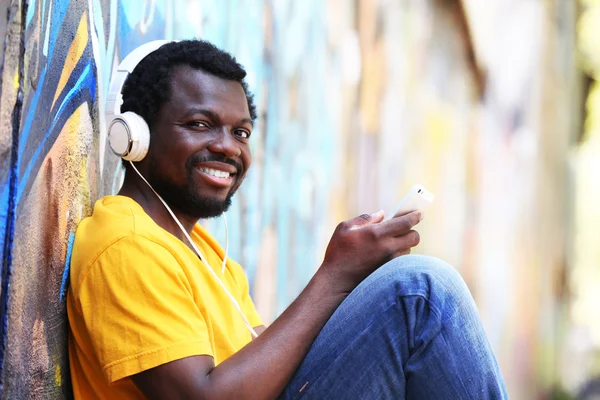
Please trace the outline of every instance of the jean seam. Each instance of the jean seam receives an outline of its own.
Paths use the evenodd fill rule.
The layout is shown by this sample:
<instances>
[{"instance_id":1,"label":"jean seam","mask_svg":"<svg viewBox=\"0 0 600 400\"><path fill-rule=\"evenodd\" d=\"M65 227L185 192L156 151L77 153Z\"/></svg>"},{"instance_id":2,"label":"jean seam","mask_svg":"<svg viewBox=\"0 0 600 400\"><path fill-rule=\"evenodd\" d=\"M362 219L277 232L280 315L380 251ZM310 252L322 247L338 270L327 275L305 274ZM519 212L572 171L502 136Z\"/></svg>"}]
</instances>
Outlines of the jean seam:
<instances>
[{"instance_id":1,"label":"jean seam","mask_svg":"<svg viewBox=\"0 0 600 400\"><path fill-rule=\"evenodd\" d=\"M334 359L330 362L328 367L316 378L312 382L308 381L301 388L292 399L293 400L301 399L309 390L304 391L303 389L308 389L312 387L314 383L318 382L322 378L325 373L335 362L338 359L343 355L351 344L366 331L371 328L377 319L389 311L394 307L398 305L398 301L399 297L405 298L408 297L420 297L424 299L433 313L439 318L441 319L441 314L433 305L427 297L421 293L414 294L405 294L401 296L395 296L395 301L382 311L378 316L378 318L374 318L368 323L366 327L359 332L354 337Z\"/></svg>"},{"instance_id":2,"label":"jean seam","mask_svg":"<svg viewBox=\"0 0 600 400\"><path fill-rule=\"evenodd\" d=\"M469 395L469 392L466 387L463 380L462 379L460 375L459 378L459 379L461 387L463 391L463 394L465 394ZM442 326L442 328L440 331L439 336L441 336L443 338L444 342L448 343L444 334L445 330L444 326Z\"/></svg>"}]
</instances>

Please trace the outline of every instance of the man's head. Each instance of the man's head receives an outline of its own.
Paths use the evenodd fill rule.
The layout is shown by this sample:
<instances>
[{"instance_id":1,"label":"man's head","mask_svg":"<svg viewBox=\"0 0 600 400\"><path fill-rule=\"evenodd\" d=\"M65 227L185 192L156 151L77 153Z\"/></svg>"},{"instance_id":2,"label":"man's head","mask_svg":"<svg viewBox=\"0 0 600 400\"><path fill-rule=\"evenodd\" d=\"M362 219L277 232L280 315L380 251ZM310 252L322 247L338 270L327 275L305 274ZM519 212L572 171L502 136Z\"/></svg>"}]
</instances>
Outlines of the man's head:
<instances>
[{"instance_id":1,"label":"man's head","mask_svg":"<svg viewBox=\"0 0 600 400\"><path fill-rule=\"evenodd\" d=\"M120 112L132 111L144 118L150 127L150 145L148 155L138 164L140 170L159 194L174 208L196 218L207 218L219 215L229 207L233 195L241 183L251 162L251 156L248 142L256 115L253 99L244 80L246 72L231 55L204 41L195 40L169 43L145 57L128 77L122 91L124 101Z\"/></svg>"}]
</instances>

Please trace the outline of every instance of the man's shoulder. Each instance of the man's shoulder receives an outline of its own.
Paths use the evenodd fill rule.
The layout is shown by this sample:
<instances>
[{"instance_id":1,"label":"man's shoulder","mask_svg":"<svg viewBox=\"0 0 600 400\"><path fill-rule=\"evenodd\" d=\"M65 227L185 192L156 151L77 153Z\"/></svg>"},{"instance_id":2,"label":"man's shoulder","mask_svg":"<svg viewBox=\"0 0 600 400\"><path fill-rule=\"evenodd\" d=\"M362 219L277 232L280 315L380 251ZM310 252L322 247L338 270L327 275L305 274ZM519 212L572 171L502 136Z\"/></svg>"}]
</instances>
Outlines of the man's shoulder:
<instances>
[{"instance_id":1,"label":"man's shoulder","mask_svg":"<svg viewBox=\"0 0 600 400\"><path fill-rule=\"evenodd\" d=\"M164 231L145 213L141 207L131 199L120 196L106 196L95 203L92 215L83 219L78 226L75 237L71 262L71 279L76 278L95 263L98 258L109 249L114 250L124 247L124 253L134 257L141 251L147 251L149 247L165 247L168 240ZM140 246L132 246L131 243L138 243Z\"/></svg>"},{"instance_id":2,"label":"man's shoulder","mask_svg":"<svg viewBox=\"0 0 600 400\"><path fill-rule=\"evenodd\" d=\"M78 226L76 232L74 246L74 250L85 249L87 254L96 250L102 251L103 249L121 238L138 233L150 233L154 230L160 229L135 201L129 198L122 196L107 196L100 199L95 203L92 214L81 221Z\"/></svg>"}]
</instances>

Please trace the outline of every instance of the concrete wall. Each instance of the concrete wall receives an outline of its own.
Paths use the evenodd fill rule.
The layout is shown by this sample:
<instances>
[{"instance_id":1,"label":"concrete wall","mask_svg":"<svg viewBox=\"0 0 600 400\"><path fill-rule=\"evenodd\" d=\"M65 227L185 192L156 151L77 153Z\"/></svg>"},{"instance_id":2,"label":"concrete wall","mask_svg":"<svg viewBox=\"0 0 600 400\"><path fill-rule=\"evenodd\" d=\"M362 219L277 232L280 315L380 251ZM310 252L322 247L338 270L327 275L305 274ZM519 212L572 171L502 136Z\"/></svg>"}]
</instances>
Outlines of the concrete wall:
<instances>
[{"instance_id":1,"label":"concrete wall","mask_svg":"<svg viewBox=\"0 0 600 400\"><path fill-rule=\"evenodd\" d=\"M77 223L90 212L95 200L118 189L121 173L116 158L106 151L103 111L111 71L123 56L140 44L153 39L203 37L232 52L248 69L250 87L256 94L260 118L252 142L255 163L229 215L231 255L246 267L258 309L268 322L284 309L315 272L335 223L359 213L391 208L412 184L420 181L438 195L421 228L423 243L417 251L445 258L459 269L472 289L514 399L531 399L544 393L559 380L557 348L562 343L556 328L565 322L560 310L566 296L565 286L568 209L566 161L577 125L577 75L574 63L575 11L572 2L514 1L487 0L485 10L475 1L465 1L467 15L460 1L242 0L85 0L75 1L13 0L9 12L0 104L0 244L2 251L2 398L61 398L70 396L66 342L67 325L64 306L70 248ZM205 224L222 239L222 222L213 219Z\"/></svg>"}]
</instances>

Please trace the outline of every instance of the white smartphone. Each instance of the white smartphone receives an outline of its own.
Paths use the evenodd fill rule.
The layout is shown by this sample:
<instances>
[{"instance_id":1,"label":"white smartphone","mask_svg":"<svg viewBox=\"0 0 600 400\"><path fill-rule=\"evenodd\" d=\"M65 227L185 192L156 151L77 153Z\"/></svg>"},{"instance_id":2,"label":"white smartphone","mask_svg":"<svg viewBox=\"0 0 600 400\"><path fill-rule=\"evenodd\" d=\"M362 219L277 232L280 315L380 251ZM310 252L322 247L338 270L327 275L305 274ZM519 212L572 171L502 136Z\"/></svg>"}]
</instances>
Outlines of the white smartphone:
<instances>
[{"instance_id":1,"label":"white smartphone","mask_svg":"<svg viewBox=\"0 0 600 400\"><path fill-rule=\"evenodd\" d=\"M427 190L424 186L418 184L413 186L405 197L400 202L395 211L386 216L385 220L391 219L394 215L399 214L401 215L409 213L416 210L425 210L430 205L434 198L433 194Z\"/></svg>"}]
</instances>

